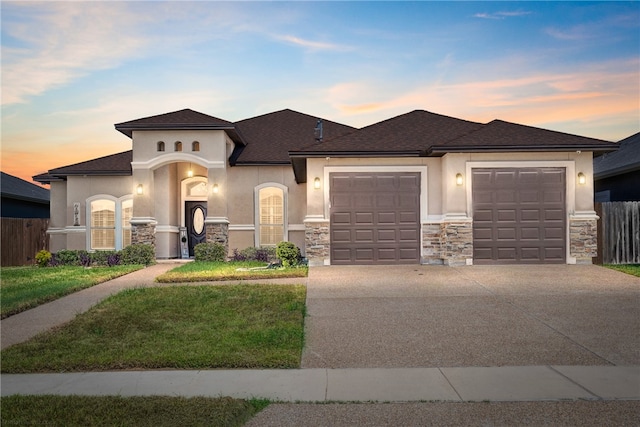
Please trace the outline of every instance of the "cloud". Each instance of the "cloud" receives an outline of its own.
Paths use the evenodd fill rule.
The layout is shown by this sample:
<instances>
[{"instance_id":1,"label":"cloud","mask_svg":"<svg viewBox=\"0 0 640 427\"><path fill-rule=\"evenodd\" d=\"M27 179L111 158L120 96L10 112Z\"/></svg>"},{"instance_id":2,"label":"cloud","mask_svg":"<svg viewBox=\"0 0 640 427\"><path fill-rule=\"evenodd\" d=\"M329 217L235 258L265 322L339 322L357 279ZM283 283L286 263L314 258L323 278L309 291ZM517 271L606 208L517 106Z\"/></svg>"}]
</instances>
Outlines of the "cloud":
<instances>
[{"instance_id":1,"label":"cloud","mask_svg":"<svg viewBox=\"0 0 640 427\"><path fill-rule=\"evenodd\" d=\"M528 11L499 11L501 12L487 13L477 13L472 16L476 18L499 20L512 17L526 16L532 13Z\"/></svg>"},{"instance_id":2,"label":"cloud","mask_svg":"<svg viewBox=\"0 0 640 427\"><path fill-rule=\"evenodd\" d=\"M2 50L3 54L2 105L25 102L28 97L40 94L50 89L64 84L91 71L109 68L116 66L125 60L134 57L145 45L145 40L132 33L131 28L135 28L136 21L134 16L127 11L127 4L119 2L99 3L53 2L49 3L14 3L7 7L11 10L3 10L3 15L10 14L14 19L3 19L4 30L11 39L17 41L16 46L7 46L4 40Z\"/></svg>"},{"instance_id":3,"label":"cloud","mask_svg":"<svg viewBox=\"0 0 640 427\"><path fill-rule=\"evenodd\" d=\"M286 42L286 43L307 48L314 50L322 50L341 51L350 50L349 47L330 43L314 41L310 40L303 39L295 36L289 35L278 35L274 36L277 40Z\"/></svg>"}]
</instances>

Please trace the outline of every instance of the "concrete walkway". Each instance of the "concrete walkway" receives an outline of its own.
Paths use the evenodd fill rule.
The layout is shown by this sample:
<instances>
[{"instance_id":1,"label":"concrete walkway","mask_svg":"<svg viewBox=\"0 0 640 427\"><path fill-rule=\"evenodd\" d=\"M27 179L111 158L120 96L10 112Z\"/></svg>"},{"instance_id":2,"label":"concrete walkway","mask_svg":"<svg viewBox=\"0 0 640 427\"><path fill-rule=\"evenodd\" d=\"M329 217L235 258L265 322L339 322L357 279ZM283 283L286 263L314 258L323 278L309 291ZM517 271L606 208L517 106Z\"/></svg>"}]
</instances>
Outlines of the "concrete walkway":
<instances>
[{"instance_id":1,"label":"concrete walkway","mask_svg":"<svg viewBox=\"0 0 640 427\"><path fill-rule=\"evenodd\" d=\"M284 402L397 402L441 401L445 402L587 400L640 400L640 367L595 366L533 366L511 367L344 369L252 370L172 371L139 371L50 374L6 374L1 377L1 396L16 394L96 395L146 396L161 395L191 397L195 396L249 398L264 398Z\"/></svg>"}]
</instances>

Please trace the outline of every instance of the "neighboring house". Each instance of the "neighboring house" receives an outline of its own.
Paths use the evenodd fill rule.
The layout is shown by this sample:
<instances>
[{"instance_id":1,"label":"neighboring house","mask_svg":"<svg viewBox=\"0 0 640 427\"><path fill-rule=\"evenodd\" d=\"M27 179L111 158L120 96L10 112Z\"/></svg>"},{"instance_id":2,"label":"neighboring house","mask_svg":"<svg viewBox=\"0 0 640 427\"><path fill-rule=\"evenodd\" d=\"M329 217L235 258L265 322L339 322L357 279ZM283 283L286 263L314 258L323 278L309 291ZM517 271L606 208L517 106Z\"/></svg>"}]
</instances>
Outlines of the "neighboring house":
<instances>
[{"instance_id":1,"label":"neighboring house","mask_svg":"<svg viewBox=\"0 0 640 427\"><path fill-rule=\"evenodd\" d=\"M2 217L9 218L49 218L50 212L50 191L44 188L0 171L0 187L1 203L0 212Z\"/></svg>"},{"instance_id":2,"label":"neighboring house","mask_svg":"<svg viewBox=\"0 0 640 427\"><path fill-rule=\"evenodd\" d=\"M637 133L624 139L619 142L619 150L612 153L606 153L594 159L595 202L632 201L640 201L640 133Z\"/></svg>"},{"instance_id":3,"label":"neighboring house","mask_svg":"<svg viewBox=\"0 0 640 427\"><path fill-rule=\"evenodd\" d=\"M50 234L52 249L118 249L136 241L155 244L157 258L188 257L198 242L213 241L232 249L275 244L285 239L299 246L312 265L394 263L422 263L455 265L513 263L590 263L596 247L596 217L593 204L593 154L616 150L615 143L494 120L486 125L418 110L359 129L285 109L234 123L187 109L117 124L114 128L131 138L133 150L52 170L33 179L51 184L52 197Z\"/></svg>"}]
</instances>

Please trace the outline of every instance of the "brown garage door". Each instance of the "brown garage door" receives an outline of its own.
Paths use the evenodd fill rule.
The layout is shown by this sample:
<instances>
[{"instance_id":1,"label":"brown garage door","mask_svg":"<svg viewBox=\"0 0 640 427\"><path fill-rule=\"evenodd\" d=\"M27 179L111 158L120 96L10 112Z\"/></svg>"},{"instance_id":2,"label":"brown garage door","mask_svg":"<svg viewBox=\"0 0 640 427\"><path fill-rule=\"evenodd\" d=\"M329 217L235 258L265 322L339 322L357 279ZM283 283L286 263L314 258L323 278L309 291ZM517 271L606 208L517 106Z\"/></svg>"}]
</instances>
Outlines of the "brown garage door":
<instances>
[{"instance_id":1,"label":"brown garage door","mask_svg":"<svg viewBox=\"0 0 640 427\"><path fill-rule=\"evenodd\" d=\"M561 168L495 168L491 169L472 169L474 264L543 263L565 263L566 242L565 170Z\"/></svg>"},{"instance_id":2,"label":"brown garage door","mask_svg":"<svg viewBox=\"0 0 640 427\"><path fill-rule=\"evenodd\" d=\"M331 263L336 265L353 264L377 264L420 263L420 173L357 173L330 173Z\"/></svg>"}]
</instances>

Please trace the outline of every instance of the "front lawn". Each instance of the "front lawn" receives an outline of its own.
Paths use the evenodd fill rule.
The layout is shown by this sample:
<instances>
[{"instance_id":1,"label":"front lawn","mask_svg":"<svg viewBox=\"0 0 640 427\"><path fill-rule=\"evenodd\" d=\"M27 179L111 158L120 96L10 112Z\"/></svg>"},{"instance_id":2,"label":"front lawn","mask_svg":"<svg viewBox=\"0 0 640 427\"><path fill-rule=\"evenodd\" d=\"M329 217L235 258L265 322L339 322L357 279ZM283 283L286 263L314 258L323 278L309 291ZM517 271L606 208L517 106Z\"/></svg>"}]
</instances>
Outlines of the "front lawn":
<instances>
[{"instance_id":1,"label":"front lawn","mask_svg":"<svg viewBox=\"0 0 640 427\"><path fill-rule=\"evenodd\" d=\"M174 283L208 281L239 280L274 279L277 278L289 278L306 277L309 269L305 266L300 266L285 268L281 268L263 269L267 264L263 262L255 261L244 261L242 262L190 262L174 269L157 277L156 281L162 283Z\"/></svg>"},{"instance_id":2,"label":"front lawn","mask_svg":"<svg viewBox=\"0 0 640 427\"><path fill-rule=\"evenodd\" d=\"M632 275L639 277L640 277L640 264L622 264L618 265L608 264L605 267L626 273Z\"/></svg>"},{"instance_id":3,"label":"front lawn","mask_svg":"<svg viewBox=\"0 0 640 427\"><path fill-rule=\"evenodd\" d=\"M160 288L142 288L126 290L105 300L63 327L40 335L27 342L7 348L1 353L3 373L83 371L96 371L126 369L195 369L230 368L299 368L303 342L303 328L306 288L300 285L224 285L220 286L176 286Z\"/></svg>"},{"instance_id":4,"label":"front lawn","mask_svg":"<svg viewBox=\"0 0 640 427\"><path fill-rule=\"evenodd\" d=\"M261 400L248 401L226 397L214 398L196 397L192 398L170 397L67 396L17 396L1 397L1 422L2 426L21 425L66 426L193 426L199 425L222 426L241 426L269 403Z\"/></svg>"},{"instance_id":5,"label":"front lawn","mask_svg":"<svg viewBox=\"0 0 640 427\"><path fill-rule=\"evenodd\" d=\"M140 265L122 265L124 266L86 268L79 266L70 266L39 268L35 267L10 267L2 268L0 272L0 313L1 319L69 294L115 278L142 268Z\"/></svg>"}]
</instances>

